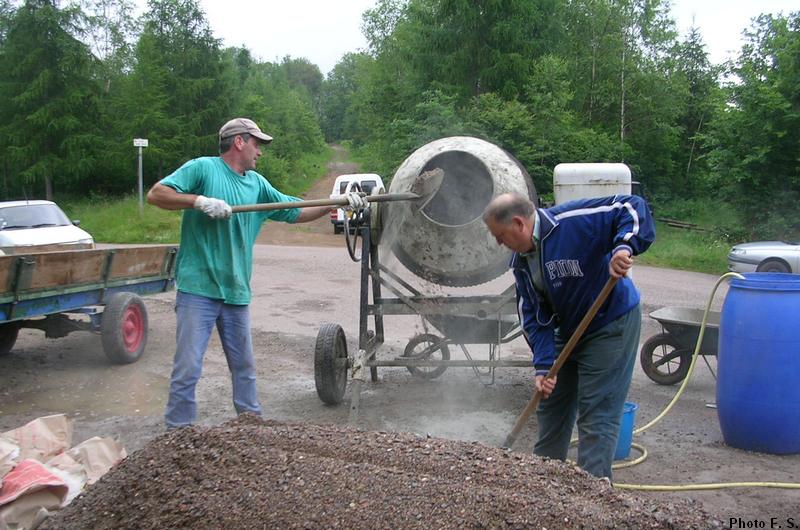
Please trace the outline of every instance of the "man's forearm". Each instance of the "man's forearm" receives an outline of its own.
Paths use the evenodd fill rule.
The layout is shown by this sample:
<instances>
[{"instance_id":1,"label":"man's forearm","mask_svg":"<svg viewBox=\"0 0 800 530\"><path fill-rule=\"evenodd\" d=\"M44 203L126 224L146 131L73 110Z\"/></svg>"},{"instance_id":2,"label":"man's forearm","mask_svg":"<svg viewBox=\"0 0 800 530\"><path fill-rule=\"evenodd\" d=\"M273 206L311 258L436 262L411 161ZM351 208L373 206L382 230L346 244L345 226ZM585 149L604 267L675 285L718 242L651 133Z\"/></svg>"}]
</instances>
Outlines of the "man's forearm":
<instances>
[{"instance_id":1,"label":"man's forearm","mask_svg":"<svg viewBox=\"0 0 800 530\"><path fill-rule=\"evenodd\" d=\"M147 202L162 209L175 210L193 208L195 202L197 198L197 194L189 194L179 193L172 188L158 183L156 183L150 190L147 195Z\"/></svg>"},{"instance_id":2,"label":"man's forearm","mask_svg":"<svg viewBox=\"0 0 800 530\"><path fill-rule=\"evenodd\" d=\"M301 213L295 221L295 223L302 223L312 221L322 217L330 212L331 208L330 206L321 206L315 207L305 208L301 209Z\"/></svg>"}]
</instances>

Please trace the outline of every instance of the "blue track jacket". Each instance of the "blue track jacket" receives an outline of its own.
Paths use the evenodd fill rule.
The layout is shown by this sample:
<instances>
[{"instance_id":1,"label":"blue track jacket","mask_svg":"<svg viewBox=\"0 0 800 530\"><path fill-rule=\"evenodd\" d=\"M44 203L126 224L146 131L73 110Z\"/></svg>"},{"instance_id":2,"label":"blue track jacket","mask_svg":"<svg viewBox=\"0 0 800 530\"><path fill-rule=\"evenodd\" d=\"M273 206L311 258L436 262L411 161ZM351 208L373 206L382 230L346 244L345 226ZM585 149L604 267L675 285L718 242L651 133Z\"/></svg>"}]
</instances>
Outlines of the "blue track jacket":
<instances>
[{"instance_id":1,"label":"blue track jacket","mask_svg":"<svg viewBox=\"0 0 800 530\"><path fill-rule=\"evenodd\" d=\"M620 248L629 249L634 256L646 251L655 238L655 227L645 201L641 197L628 195L606 197L571 201L551 208L536 210L536 222L540 224L539 256L545 291L540 294L534 286L525 256L514 252L510 264L515 276L519 318L526 338L533 353L533 361L537 374L546 372L556 362L554 331L558 327L560 336L568 340L602 289L609 277L608 267L611 256ZM628 277L622 277L585 332L590 333L599 329L633 309L639 302L639 292Z\"/></svg>"}]
</instances>

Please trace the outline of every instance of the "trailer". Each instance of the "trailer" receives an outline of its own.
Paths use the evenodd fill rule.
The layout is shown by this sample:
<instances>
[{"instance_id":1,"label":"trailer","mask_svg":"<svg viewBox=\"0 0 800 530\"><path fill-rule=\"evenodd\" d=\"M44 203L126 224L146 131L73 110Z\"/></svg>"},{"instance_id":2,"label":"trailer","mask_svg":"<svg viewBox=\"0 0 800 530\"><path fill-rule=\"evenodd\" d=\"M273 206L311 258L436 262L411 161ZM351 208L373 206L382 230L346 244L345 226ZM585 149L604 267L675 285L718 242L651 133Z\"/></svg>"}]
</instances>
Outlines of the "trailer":
<instances>
[{"instance_id":1,"label":"trailer","mask_svg":"<svg viewBox=\"0 0 800 530\"><path fill-rule=\"evenodd\" d=\"M132 363L139 359L146 347L148 316L142 296L168 291L174 288L175 265L178 247L174 245L155 245L86 250L79 250L0 256L0 356L10 354L15 344L21 328L43 329L47 338L63 337L74 331L88 331L100 334L104 352L110 361L119 364Z\"/></svg>"}]
</instances>

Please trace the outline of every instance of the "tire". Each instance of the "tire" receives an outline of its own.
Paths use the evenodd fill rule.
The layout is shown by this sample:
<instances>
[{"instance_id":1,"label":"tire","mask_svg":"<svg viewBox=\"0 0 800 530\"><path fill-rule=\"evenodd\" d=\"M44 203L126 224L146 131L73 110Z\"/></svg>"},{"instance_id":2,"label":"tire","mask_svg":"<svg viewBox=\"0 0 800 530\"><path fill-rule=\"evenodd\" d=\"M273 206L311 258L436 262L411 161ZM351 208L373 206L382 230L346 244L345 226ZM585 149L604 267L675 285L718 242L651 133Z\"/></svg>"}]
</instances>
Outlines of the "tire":
<instances>
[{"instance_id":1,"label":"tire","mask_svg":"<svg viewBox=\"0 0 800 530\"><path fill-rule=\"evenodd\" d=\"M433 334L420 334L411 339L404 350L403 357L408 357L417 358L420 360L426 360L435 355L436 349L423 357L419 355L431 346L438 344L438 349L441 360L450 360L449 348L443 339ZM427 379L434 379L445 373L447 366L429 367L425 367L407 366L408 371L415 376Z\"/></svg>"},{"instance_id":2,"label":"tire","mask_svg":"<svg viewBox=\"0 0 800 530\"><path fill-rule=\"evenodd\" d=\"M142 299L134 293L123 292L112 295L106 304L101 321L101 337L104 351L108 359L117 364L129 364L138 360L144 352L147 340L148 319L146 307Z\"/></svg>"},{"instance_id":3,"label":"tire","mask_svg":"<svg viewBox=\"0 0 800 530\"><path fill-rule=\"evenodd\" d=\"M776 273L790 273L791 271L786 263L778 259L767 259L762 262L757 268L757 272Z\"/></svg>"},{"instance_id":4,"label":"tire","mask_svg":"<svg viewBox=\"0 0 800 530\"><path fill-rule=\"evenodd\" d=\"M11 352L15 344L21 326L15 322L0 324L0 356L5 356Z\"/></svg>"},{"instance_id":5,"label":"tire","mask_svg":"<svg viewBox=\"0 0 800 530\"><path fill-rule=\"evenodd\" d=\"M342 233L343 229L343 228L341 225L335 224L333 226L333 232L335 235L338 234Z\"/></svg>"},{"instance_id":6,"label":"tire","mask_svg":"<svg viewBox=\"0 0 800 530\"><path fill-rule=\"evenodd\" d=\"M687 349L682 349L676 342L672 336L667 333L661 333L652 337L645 342L640 351L640 363L645 374L654 382L661 385L672 385L681 381L685 378L690 367L692 352ZM676 357L663 364L658 364L664 357L674 355Z\"/></svg>"},{"instance_id":7,"label":"tire","mask_svg":"<svg viewBox=\"0 0 800 530\"><path fill-rule=\"evenodd\" d=\"M341 403L346 389L348 368L347 363L340 360L347 360L347 346L345 333L339 324L324 324L320 329L317 336L314 359L314 371L316 388L318 395L323 402L330 405L336 405Z\"/></svg>"}]
</instances>

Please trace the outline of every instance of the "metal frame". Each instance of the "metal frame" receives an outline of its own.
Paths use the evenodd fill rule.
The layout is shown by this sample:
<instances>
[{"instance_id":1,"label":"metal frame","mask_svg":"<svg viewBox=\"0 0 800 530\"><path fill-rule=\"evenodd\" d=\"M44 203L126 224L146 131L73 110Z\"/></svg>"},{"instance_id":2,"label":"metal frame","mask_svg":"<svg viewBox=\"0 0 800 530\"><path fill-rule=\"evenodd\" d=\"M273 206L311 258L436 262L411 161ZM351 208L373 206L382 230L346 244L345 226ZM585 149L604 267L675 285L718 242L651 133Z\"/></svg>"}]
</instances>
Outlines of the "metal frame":
<instances>
[{"instance_id":1,"label":"metal frame","mask_svg":"<svg viewBox=\"0 0 800 530\"><path fill-rule=\"evenodd\" d=\"M378 382L377 367L471 367L480 375L492 375L490 384L494 383L494 370L499 367L531 367L531 360L500 359L500 345L510 342L522 334L517 315L515 290L513 285L499 295L457 296L426 296L381 264L378 246L372 242L371 212L366 212L358 229L362 239L360 294L360 308L358 353L348 356L347 364L350 369L353 383L351 390L350 421L355 422L358 417L360 402L361 384L365 381L364 369L369 367L371 382ZM420 315L425 327L429 324L443 335L443 341L428 348L413 358L378 359L378 347L385 342L383 317L393 315ZM477 323L486 322L487 332L468 344L489 344L489 359L472 359L465 346L447 335L447 318L472 318ZM463 360L434 360L424 359L428 353L437 350L443 344L459 344L467 359ZM369 318L373 318L374 330L369 329ZM384 288L394 296L388 297L383 295ZM478 368L488 369L488 373L480 374ZM496 325L496 333L487 333ZM368 301L371 290L372 302Z\"/></svg>"}]
</instances>

